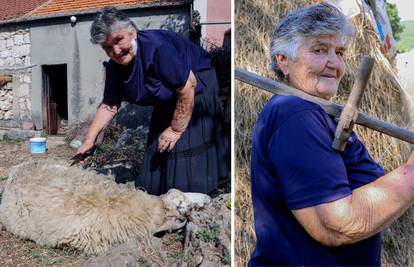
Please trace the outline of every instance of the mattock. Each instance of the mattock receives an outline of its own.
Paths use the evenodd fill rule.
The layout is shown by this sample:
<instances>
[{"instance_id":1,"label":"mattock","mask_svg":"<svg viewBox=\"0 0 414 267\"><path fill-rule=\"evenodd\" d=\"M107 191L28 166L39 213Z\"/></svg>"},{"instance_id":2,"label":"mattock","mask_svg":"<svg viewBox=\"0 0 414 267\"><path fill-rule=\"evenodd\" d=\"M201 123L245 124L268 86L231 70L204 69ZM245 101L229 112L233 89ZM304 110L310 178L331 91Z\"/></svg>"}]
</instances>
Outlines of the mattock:
<instances>
[{"instance_id":1,"label":"mattock","mask_svg":"<svg viewBox=\"0 0 414 267\"><path fill-rule=\"evenodd\" d=\"M357 120L359 112L358 110L362 97L362 96L367 84L373 68L375 60L372 57L364 56L351 91L348 100L341 113L339 122L336 128L335 137L332 146L335 150L342 152L344 150L352 131L354 125Z\"/></svg>"},{"instance_id":2,"label":"mattock","mask_svg":"<svg viewBox=\"0 0 414 267\"><path fill-rule=\"evenodd\" d=\"M303 91L281 82L269 79L243 69L235 67L235 79L272 93L282 95L292 95L314 103L320 106L326 113L335 117L335 118L342 117L341 113L344 108L343 106L321 98L308 94ZM358 124L414 145L414 132L402 128L398 126L385 121L380 120L362 112L358 112L358 108L353 108L354 112L344 112L344 114L351 114L350 118L346 122L341 122L336 131L341 134L343 132L348 131L348 137L343 134L343 139L339 139L344 141L348 140L353 124ZM373 59L368 58L363 60L361 67L354 86L355 87L364 89L373 66ZM355 97L351 93L350 100L348 101L349 105ZM361 90L357 95L358 103L362 94ZM363 63L367 61L369 63Z\"/></svg>"}]
</instances>

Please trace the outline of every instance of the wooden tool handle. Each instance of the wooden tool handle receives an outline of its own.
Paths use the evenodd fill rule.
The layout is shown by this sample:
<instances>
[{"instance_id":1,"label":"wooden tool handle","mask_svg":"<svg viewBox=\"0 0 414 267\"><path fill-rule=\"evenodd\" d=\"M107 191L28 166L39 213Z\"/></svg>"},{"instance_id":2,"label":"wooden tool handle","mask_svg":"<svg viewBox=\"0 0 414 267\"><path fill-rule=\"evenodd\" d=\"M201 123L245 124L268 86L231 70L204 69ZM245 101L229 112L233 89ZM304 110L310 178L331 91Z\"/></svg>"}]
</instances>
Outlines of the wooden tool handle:
<instances>
[{"instance_id":1,"label":"wooden tool handle","mask_svg":"<svg viewBox=\"0 0 414 267\"><path fill-rule=\"evenodd\" d=\"M342 112L341 111L340 119L337 126L335 134L335 138L333 142L332 147L336 150L341 152L344 151L346 145L358 116L358 108L362 98L362 96L367 84L374 65L375 60L367 56L364 56L353 86L351 90L350 95L346 104Z\"/></svg>"},{"instance_id":2,"label":"wooden tool handle","mask_svg":"<svg viewBox=\"0 0 414 267\"><path fill-rule=\"evenodd\" d=\"M342 110L343 110L343 106L324 99L309 95L295 88L274 80L260 76L252 72L236 67L235 68L235 79L239 81L261 89L273 94L289 95L293 95L314 103L317 104L329 114L335 117L339 117ZM388 122L386 122L370 116L360 111L356 123L358 124L409 143L414 145L414 132L402 128Z\"/></svg>"},{"instance_id":3,"label":"wooden tool handle","mask_svg":"<svg viewBox=\"0 0 414 267\"><path fill-rule=\"evenodd\" d=\"M345 106L345 110L348 105L351 105L357 108L358 108L359 105L362 98L362 96L367 84L373 68L375 61L372 57L364 56L359 70L356 76L356 78L350 93L347 104Z\"/></svg>"}]
</instances>

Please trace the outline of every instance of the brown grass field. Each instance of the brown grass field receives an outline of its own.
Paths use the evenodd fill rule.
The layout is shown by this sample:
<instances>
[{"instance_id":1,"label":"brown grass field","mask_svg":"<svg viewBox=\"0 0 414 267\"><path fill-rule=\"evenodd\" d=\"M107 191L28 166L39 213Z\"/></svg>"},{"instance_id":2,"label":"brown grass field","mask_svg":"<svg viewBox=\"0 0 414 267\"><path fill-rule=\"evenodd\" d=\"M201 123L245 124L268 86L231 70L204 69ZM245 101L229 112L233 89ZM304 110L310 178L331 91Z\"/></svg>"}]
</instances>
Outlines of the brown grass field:
<instances>
[{"instance_id":1,"label":"brown grass field","mask_svg":"<svg viewBox=\"0 0 414 267\"><path fill-rule=\"evenodd\" d=\"M333 101L340 103L345 102L353 82L354 75L358 68L362 55L370 55L376 59L376 63L363 99L362 106L363 111L373 116L404 127L408 120L408 115L404 115L402 111L402 104L399 84L395 77L395 69L384 56L374 30L369 22L361 15L352 21L355 27L355 37L351 42L349 49L346 54L347 72L341 83L338 95ZM260 111L271 95L253 87L236 81L235 86L235 155L236 159L235 184L235 260L236 266L245 266L255 246L255 239L250 190L250 178L251 132ZM268 68L269 61L268 54L269 39L274 27L280 18L291 11L299 7L321 1L313 0L280 0L276 1L266 0L236 0L235 5L235 66L243 68L269 78L276 78ZM383 242L382 265L387 266L414 266L414 213L412 208L396 222L383 232ZM366 145L372 157L379 162L387 172L401 165L409 155L410 147L406 144L397 140L374 131L357 126L356 132Z\"/></svg>"}]
</instances>

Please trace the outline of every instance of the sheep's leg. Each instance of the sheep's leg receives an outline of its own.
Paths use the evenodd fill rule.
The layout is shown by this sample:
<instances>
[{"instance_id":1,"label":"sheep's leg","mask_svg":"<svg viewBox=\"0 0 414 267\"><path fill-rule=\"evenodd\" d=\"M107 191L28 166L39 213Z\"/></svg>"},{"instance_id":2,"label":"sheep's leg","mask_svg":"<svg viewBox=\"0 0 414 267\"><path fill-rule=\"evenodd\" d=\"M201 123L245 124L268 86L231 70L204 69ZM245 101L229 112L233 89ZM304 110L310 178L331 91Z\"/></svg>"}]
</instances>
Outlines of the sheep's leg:
<instances>
[{"instance_id":1,"label":"sheep's leg","mask_svg":"<svg viewBox=\"0 0 414 267\"><path fill-rule=\"evenodd\" d=\"M189 258L192 258L190 266L198 266L203 262L204 258L202 254L203 253L199 253L193 254L195 253L192 242L191 242L193 234L197 233L200 230L198 226L192 222L188 222L185 229L185 235L183 247L183 251L185 255ZM194 255L189 255L192 254Z\"/></svg>"},{"instance_id":2,"label":"sheep's leg","mask_svg":"<svg viewBox=\"0 0 414 267\"><path fill-rule=\"evenodd\" d=\"M188 222L185 229L185 233L184 244L183 246L185 254L187 254L190 246L191 244L191 238L192 234L198 231L198 226L192 222Z\"/></svg>"},{"instance_id":3,"label":"sheep's leg","mask_svg":"<svg viewBox=\"0 0 414 267\"><path fill-rule=\"evenodd\" d=\"M162 225L155 231L154 235L157 236L158 236L158 234L165 232L171 232L182 228L186 225L187 221L186 218L184 221L180 221L180 220L174 217L170 218Z\"/></svg>"}]
</instances>

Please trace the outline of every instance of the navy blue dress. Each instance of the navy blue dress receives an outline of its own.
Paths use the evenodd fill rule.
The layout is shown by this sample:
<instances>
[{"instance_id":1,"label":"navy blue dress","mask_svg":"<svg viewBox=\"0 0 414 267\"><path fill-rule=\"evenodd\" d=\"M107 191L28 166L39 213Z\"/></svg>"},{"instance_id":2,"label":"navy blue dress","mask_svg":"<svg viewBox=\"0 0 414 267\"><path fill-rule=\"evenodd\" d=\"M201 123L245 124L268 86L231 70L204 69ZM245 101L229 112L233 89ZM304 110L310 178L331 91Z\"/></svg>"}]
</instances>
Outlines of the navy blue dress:
<instances>
[{"instance_id":1,"label":"navy blue dress","mask_svg":"<svg viewBox=\"0 0 414 267\"><path fill-rule=\"evenodd\" d=\"M371 158L366 149L353 132L344 152L340 153L331 148L337 122L317 105L293 96L275 96L266 105L259 116L253 134L251 169L252 193L257 243L248 266L342 266L346 265L359 266L380 266L381 242L380 233L367 239L345 246L327 247L314 240L296 220L291 210L313 206L334 201L350 195L354 189L374 181L385 173L383 169Z\"/></svg>"},{"instance_id":2,"label":"navy blue dress","mask_svg":"<svg viewBox=\"0 0 414 267\"><path fill-rule=\"evenodd\" d=\"M109 105L119 105L123 100L140 105L149 105L154 106L148 137L146 150L140 173L135 182L136 186L145 188L149 193L158 195L166 192L171 188L176 188L182 191L209 193L213 191L217 186L219 179L229 175L229 144L223 133L223 113L218 95L219 89L214 69L211 65L211 60L205 51L174 32L162 30L138 30L137 39L138 48L132 71L125 66L120 65L110 60L106 67L106 79L103 103ZM174 112L177 98L175 90L183 86L189 77L190 69L194 73L197 81L194 109L188 127L176 144L175 148L170 152L161 153L157 152L159 135L170 126Z\"/></svg>"}]
</instances>

